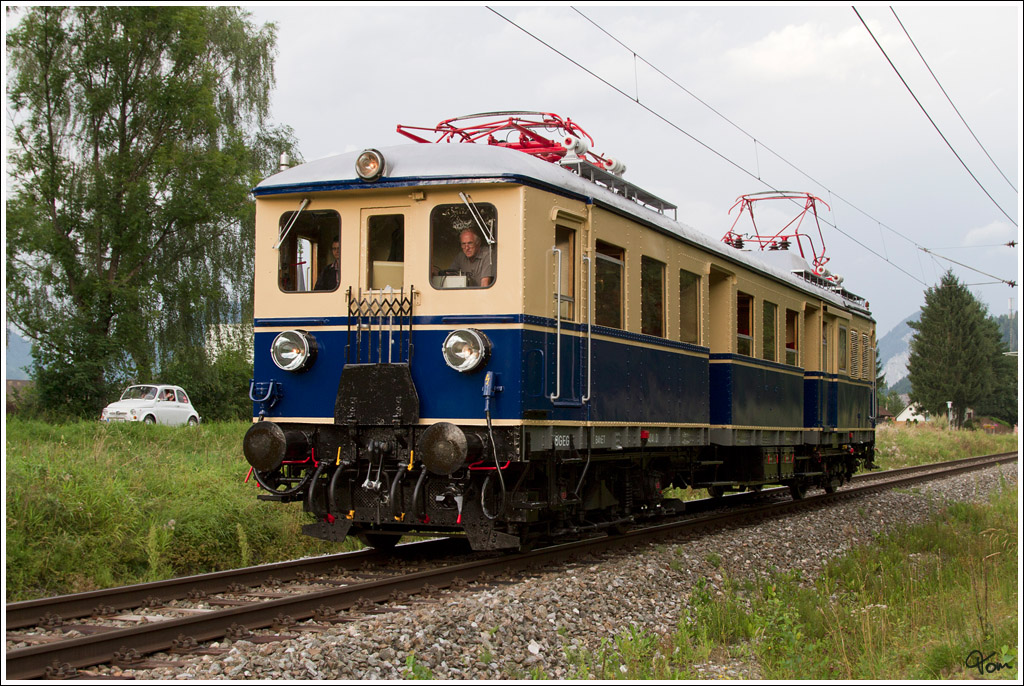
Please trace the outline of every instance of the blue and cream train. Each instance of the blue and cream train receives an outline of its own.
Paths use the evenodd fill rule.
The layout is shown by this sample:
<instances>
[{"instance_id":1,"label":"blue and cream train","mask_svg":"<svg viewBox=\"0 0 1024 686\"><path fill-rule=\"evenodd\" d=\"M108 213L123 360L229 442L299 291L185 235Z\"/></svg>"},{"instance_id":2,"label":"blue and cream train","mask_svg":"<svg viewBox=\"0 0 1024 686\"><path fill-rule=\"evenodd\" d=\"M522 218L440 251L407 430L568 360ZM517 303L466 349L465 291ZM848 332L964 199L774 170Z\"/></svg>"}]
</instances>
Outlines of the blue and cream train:
<instances>
[{"instance_id":1,"label":"blue and cream train","mask_svg":"<svg viewBox=\"0 0 1024 686\"><path fill-rule=\"evenodd\" d=\"M800 498L810 486L833 490L874 459L875 326L864 301L816 274L797 256L784 249L752 253L710 238L674 219L675 207L574 153L570 138L555 162L498 144L413 144L362 151L286 168L255 188L256 204L254 420L243 447L265 500L300 501L312 517L304 533L332 541L354 535L374 546L387 546L411 531L465 535L475 549L517 548L541 539L623 527L662 514L669 485L709 489L712 495L782 483ZM493 278L485 286L455 266L473 241Z\"/></svg>"}]
</instances>

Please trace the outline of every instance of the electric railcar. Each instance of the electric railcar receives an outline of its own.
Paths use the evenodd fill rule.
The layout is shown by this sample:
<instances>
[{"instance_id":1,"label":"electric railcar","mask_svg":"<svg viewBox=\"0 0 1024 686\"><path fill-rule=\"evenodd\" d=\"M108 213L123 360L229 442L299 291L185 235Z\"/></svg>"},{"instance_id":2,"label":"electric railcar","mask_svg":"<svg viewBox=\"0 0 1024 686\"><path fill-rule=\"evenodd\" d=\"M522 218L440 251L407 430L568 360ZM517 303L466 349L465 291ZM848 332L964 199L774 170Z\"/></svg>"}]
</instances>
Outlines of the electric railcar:
<instances>
[{"instance_id":1,"label":"electric railcar","mask_svg":"<svg viewBox=\"0 0 1024 686\"><path fill-rule=\"evenodd\" d=\"M254 188L256 207L254 415L242 447L264 500L301 502L312 518L303 533L336 542L351 535L380 548L413 531L466 536L474 549L518 548L541 538L623 528L673 508L662 492L671 485L708 489L712 495L782 483L799 499L811 487L833 490L874 459L874 325L867 304L800 258L801 234L743 249L736 233L719 242L675 220L673 205L622 179L619 164L589 152L583 129L554 115L507 113L473 120L450 120L430 129L398 128L416 143L346 154L283 169Z\"/></svg>"}]
</instances>

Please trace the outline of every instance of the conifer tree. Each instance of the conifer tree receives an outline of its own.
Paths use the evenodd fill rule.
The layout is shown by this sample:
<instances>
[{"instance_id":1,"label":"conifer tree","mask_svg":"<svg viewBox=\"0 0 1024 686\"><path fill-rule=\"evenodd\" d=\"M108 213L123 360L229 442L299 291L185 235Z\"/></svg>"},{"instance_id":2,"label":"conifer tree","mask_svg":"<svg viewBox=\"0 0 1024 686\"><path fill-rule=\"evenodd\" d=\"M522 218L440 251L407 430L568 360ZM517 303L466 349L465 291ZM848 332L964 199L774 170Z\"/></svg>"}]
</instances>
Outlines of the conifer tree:
<instances>
[{"instance_id":1,"label":"conifer tree","mask_svg":"<svg viewBox=\"0 0 1024 686\"><path fill-rule=\"evenodd\" d=\"M935 416L946 416L947 402L952 400L952 426L957 429L963 425L966 410L986 400L996 386L996 370L1003 350L997 327L983 306L955 276L951 270L943 275L939 286L929 288L925 294L925 302L919 321L909 323L916 332L912 340L908 369L912 389L910 399Z\"/></svg>"}]
</instances>

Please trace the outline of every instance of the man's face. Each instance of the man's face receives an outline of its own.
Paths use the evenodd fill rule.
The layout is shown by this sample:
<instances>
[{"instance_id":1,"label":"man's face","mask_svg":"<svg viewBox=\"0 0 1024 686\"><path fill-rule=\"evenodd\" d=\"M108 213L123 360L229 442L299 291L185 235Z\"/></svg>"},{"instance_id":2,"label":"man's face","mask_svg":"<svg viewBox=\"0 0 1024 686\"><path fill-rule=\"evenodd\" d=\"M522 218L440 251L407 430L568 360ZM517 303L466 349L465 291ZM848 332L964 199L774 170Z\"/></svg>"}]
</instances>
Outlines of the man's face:
<instances>
[{"instance_id":1,"label":"man's face","mask_svg":"<svg viewBox=\"0 0 1024 686\"><path fill-rule=\"evenodd\" d=\"M477 252L480 244L478 239L475 234L469 233L463 233L460 237L460 246L462 250L467 258L473 258Z\"/></svg>"}]
</instances>

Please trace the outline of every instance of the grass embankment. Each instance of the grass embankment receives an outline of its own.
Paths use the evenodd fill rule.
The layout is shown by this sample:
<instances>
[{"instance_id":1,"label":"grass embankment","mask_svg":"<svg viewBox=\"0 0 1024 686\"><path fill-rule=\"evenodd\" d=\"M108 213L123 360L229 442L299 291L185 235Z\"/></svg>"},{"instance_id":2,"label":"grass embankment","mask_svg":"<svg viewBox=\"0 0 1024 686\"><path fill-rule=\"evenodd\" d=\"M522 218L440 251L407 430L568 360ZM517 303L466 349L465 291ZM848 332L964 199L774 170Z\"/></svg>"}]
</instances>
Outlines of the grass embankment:
<instances>
[{"instance_id":1,"label":"grass embankment","mask_svg":"<svg viewBox=\"0 0 1024 686\"><path fill-rule=\"evenodd\" d=\"M336 551L341 548L300 535L301 506L257 501L255 482L243 483L248 466L241 454L241 442L248 424L242 422L205 424L195 429L134 424L108 425L92 422L55 425L9 417L6 430L6 547L7 601L89 590Z\"/></svg>"},{"instance_id":2,"label":"grass embankment","mask_svg":"<svg viewBox=\"0 0 1024 686\"><path fill-rule=\"evenodd\" d=\"M908 425L883 424L876 430L876 464L882 469L893 469L982 455L1016 451L1018 447L1018 436L1013 434L990 434L976 430L949 431L942 422Z\"/></svg>"},{"instance_id":3,"label":"grass embankment","mask_svg":"<svg viewBox=\"0 0 1024 686\"><path fill-rule=\"evenodd\" d=\"M244 422L203 424L195 430L133 424L105 425L95 422L54 425L8 417L6 445L6 561L8 601L80 591L337 551L343 548L300 535L300 525L307 521L298 503L287 505L257 501L254 483L242 484L248 466L241 454L241 441L248 425ZM905 456L923 455L932 460L1011 450L1016 447L1016 436L993 437L977 432L946 432L923 426L879 431L879 464L885 468L906 465ZM706 497L702 489L694 497Z\"/></svg>"},{"instance_id":4,"label":"grass embankment","mask_svg":"<svg viewBox=\"0 0 1024 686\"><path fill-rule=\"evenodd\" d=\"M932 523L901 529L832 562L818 579L809 582L792 573L779 573L760 581L726 579L724 595L700 585L690 595L688 609L672 636L658 637L634 628L607 643L595 654L569 654L577 679L697 679L697 664L739 661L761 679L869 680L1003 678L1017 680L1018 590L1017 489L1005 487L983 505L955 504Z\"/></svg>"}]
</instances>

